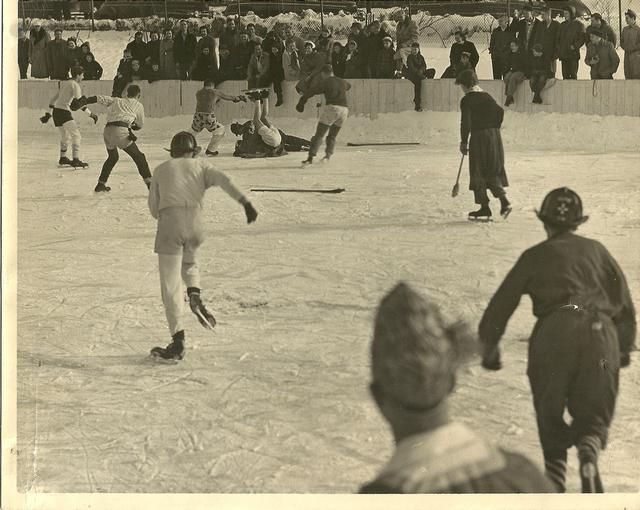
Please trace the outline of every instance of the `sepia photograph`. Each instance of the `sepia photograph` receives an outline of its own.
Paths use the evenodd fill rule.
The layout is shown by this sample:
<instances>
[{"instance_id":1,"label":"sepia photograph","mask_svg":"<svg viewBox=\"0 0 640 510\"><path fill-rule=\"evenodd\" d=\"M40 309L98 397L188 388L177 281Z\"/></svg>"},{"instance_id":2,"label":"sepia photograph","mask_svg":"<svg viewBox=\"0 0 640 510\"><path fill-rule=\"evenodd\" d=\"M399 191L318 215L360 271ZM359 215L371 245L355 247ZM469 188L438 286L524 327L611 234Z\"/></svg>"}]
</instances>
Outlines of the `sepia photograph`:
<instances>
[{"instance_id":1,"label":"sepia photograph","mask_svg":"<svg viewBox=\"0 0 640 510\"><path fill-rule=\"evenodd\" d=\"M2 509L242 509L585 508L640 509L640 369L636 321L640 284L640 0L296 0L8 0L2 3Z\"/></svg>"}]
</instances>

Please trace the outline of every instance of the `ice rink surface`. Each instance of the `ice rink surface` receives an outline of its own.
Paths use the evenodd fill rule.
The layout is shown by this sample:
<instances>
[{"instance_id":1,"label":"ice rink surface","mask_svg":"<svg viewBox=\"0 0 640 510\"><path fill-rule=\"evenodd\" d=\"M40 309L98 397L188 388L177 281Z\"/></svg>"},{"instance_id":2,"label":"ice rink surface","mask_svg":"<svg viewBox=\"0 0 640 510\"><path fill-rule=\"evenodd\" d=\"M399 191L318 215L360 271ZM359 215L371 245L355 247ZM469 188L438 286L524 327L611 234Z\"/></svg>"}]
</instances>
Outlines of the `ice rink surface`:
<instances>
[{"instance_id":1,"label":"ice rink surface","mask_svg":"<svg viewBox=\"0 0 640 510\"><path fill-rule=\"evenodd\" d=\"M401 278L439 302L449 316L466 318L475 327L488 300L522 251L545 238L534 211L548 190L565 184L579 192L591 219L578 232L603 242L625 270L637 307L640 294L640 235L638 119L507 116L503 130L514 212L507 221L471 225L465 216L473 207L465 163L459 198L449 196L459 164L457 114L420 114L423 132L417 130L412 111L385 122L352 118L340 135L338 150L331 164L300 169L301 153L263 161L231 158L232 138L228 135L215 164L249 195L260 215L256 224L247 227L242 209L220 190L209 190L205 202L207 239L200 252L203 298L219 320L214 333L202 329L191 314L187 318L187 356L179 365L158 364L147 357L150 348L170 341L160 296L156 256L153 252L155 224L147 209L145 187L127 155L123 153L110 181L112 193L96 196L92 191L105 156L100 126L83 119L83 156L91 168L77 171L57 168L57 131L36 121L37 111L21 109L18 170L18 490L45 492L241 492L350 493L374 476L392 452L392 437L368 394L370 337L376 305L384 293ZM451 413L490 441L523 453L542 465L526 372L527 338L533 324L530 301L524 298L502 341L504 369L494 374L483 371L476 361L460 374ZM640 361L635 354L632 366L621 373L620 395L608 446L599 464L607 491L638 492L640 429L637 411ZM173 132L188 126L189 117L150 120L138 138L152 168L168 157L165 148ZM250 187L347 188L343 194L248 193ZM420 146L349 148L346 141L425 141ZM293 135L311 137L314 121L290 121L280 126ZM570 454L569 491L579 491L575 453Z\"/></svg>"}]
</instances>

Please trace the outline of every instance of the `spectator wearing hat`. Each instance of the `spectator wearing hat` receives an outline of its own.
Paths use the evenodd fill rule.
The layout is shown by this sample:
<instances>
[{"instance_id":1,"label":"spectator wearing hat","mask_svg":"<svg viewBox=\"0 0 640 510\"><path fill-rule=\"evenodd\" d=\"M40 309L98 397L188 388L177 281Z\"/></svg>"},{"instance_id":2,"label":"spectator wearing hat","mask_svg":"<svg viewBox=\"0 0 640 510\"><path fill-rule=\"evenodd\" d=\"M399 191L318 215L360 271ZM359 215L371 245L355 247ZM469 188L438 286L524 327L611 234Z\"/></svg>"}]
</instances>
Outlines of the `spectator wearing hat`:
<instances>
[{"instance_id":1,"label":"spectator wearing hat","mask_svg":"<svg viewBox=\"0 0 640 510\"><path fill-rule=\"evenodd\" d=\"M418 42L419 31L416 22L412 20L408 9L405 9L404 14L404 18L397 24L396 31L396 52L394 56L396 64L396 74L401 75L406 63L408 55L411 54L411 45Z\"/></svg>"},{"instance_id":2,"label":"spectator wearing hat","mask_svg":"<svg viewBox=\"0 0 640 510\"><path fill-rule=\"evenodd\" d=\"M360 493L400 493L404 494L447 493L544 493L554 491L541 472L525 457L496 447L450 415L449 396L455 388L457 372L472 356L477 348L476 340L466 323L447 321L436 304L401 281L381 301L376 314L371 350L371 376L370 391L378 409L389 425L395 441L395 450L391 458L374 480L361 488Z\"/></svg>"},{"instance_id":3,"label":"spectator wearing hat","mask_svg":"<svg viewBox=\"0 0 640 510\"><path fill-rule=\"evenodd\" d=\"M613 74L616 73L620 63L619 57L612 43L605 39L606 33L601 29L594 28L590 32L590 41L587 45L587 50L585 63L591 67L590 75L592 79L613 79Z\"/></svg>"},{"instance_id":4,"label":"spectator wearing hat","mask_svg":"<svg viewBox=\"0 0 640 510\"><path fill-rule=\"evenodd\" d=\"M557 53L562 65L562 71L563 79L577 79L580 56L580 49L585 43L585 29L581 22L576 17L575 6L569 6L564 9L565 20L560 26L558 34L557 49Z\"/></svg>"},{"instance_id":5,"label":"spectator wearing hat","mask_svg":"<svg viewBox=\"0 0 640 510\"><path fill-rule=\"evenodd\" d=\"M143 39L143 34L141 31L137 31L134 35L134 40L127 44L126 48L131 51L132 59L143 63L147 56L147 45Z\"/></svg>"},{"instance_id":6,"label":"spectator wearing hat","mask_svg":"<svg viewBox=\"0 0 640 510\"><path fill-rule=\"evenodd\" d=\"M377 53L376 72L375 74L377 79L391 79L396 76L395 71L396 70L395 63L395 50L393 47L393 39L389 36L385 36L382 41L383 45L382 49Z\"/></svg>"},{"instance_id":7,"label":"spectator wearing hat","mask_svg":"<svg viewBox=\"0 0 640 510\"><path fill-rule=\"evenodd\" d=\"M176 65L174 57L174 42L173 31L170 29L165 29L162 40L159 43L159 63L161 72L164 78L169 80L176 79L177 75L176 69Z\"/></svg>"},{"instance_id":8,"label":"spectator wearing hat","mask_svg":"<svg viewBox=\"0 0 640 510\"><path fill-rule=\"evenodd\" d=\"M68 48L67 42L62 37L62 30L58 28L54 30L54 39L48 43L46 47L47 63L47 67L50 79L55 80L67 80L69 73Z\"/></svg>"},{"instance_id":9,"label":"spectator wearing hat","mask_svg":"<svg viewBox=\"0 0 640 510\"><path fill-rule=\"evenodd\" d=\"M22 27L18 27L18 63L20 75L20 79L27 79L27 72L29 64L29 41L26 37L26 33Z\"/></svg>"},{"instance_id":10,"label":"spectator wearing hat","mask_svg":"<svg viewBox=\"0 0 640 510\"><path fill-rule=\"evenodd\" d=\"M350 39L347 43L345 51L345 62L344 79L359 79L367 77L366 70L366 66L358 48L358 42L354 39Z\"/></svg>"},{"instance_id":11,"label":"spectator wearing hat","mask_svg":"<svg viewBox=\"0 0 640 510\"><path fill-rule=\"evenodd\" d=\"M508 58L510 51L510 42L515 39L515 34L509 27L509 21L507 16L501 16L498 21L498 27L492 31L490 40L489 51L492 61L493 79L503 79L507 65Z\"/></svg>"},{"instance_id":12,"label":"spectator wearing hat","mask_svg":"<svg viewBox=\"0 0 640 510\"><path fill-rule=\"evenodd\" d=\"M455 41L452 46L450 52L450 65L445 71L442 76L442 78L455 78L461 72L467 68L470 68L474 70L479 60L479 55L475 46L472 42L466 40L466 34L462 31L457 31L454 35ZM463 56L466 52L468 58L464 59Z\"/></svg>"},{"instance_id":13,"label":"spectator wearing hat","mask_svg":"<svg viewBox=\"0 0 640 510\"><path fill-rule=\"evenodd\" d=\"M552 73L552 77L555 77L557 64L557 51L556 46L560 25L557 21L552 18L552 8L547 6L541 11L542 22L535 24L532 37L533 41L533 45L538 44L542 45L542 52L544 56L550 59Z\"/></svg>"},{"instance_id":14,"label":"spectator wearing hat","mask_svg":"<svg viewBox=\"0 0 640 510\"><path fill-rule=\"evenodd\" d=\"M553 77L553 74L550 56L544 54L544 50L542 44L534 44L533 51L530 61L530 87L534 95L532 102L535 104L542 104L541 93L549 79Z\"/></svg>"},{"instance_id":15,"label":"spectator wearing hat","mask_svg":"<svg viewBox=\"0 0 640 510\"><path fill-rule=\"evenodd\" d=\"M93 53L89 53L84 55L82 63L82 66L84 70L84 81L91 80L100 80L102 76L103 72L103 68L95 59Z\"/></svg>"},{"instance_id":16,"label":"spectator wearing hat","mask_svg":"<svg viewBox=\"0 0 640 510\"><path fill-rule=\"evenodd\" d=\"M624 71L626 79L640 79L640 28L637 24L637 17L635 11L629 10L625 14L625 19L627 26L623 28L621 38L621 46L625 52L624 63Z\"/></svg>"},{"instance_id":17,"label":"spectator wearing hat","mask_svg":"<svg viewBox=\"0 0 640 510\"><path fill-rule=\"evenodd\" d=\"M179 25L179 30L174 39L173 51L176 68L177 77L181 80L190 80L192 68L196 59L196 51L197 41L195 35L190 33L188 23L183 19Z\"/></svg>"},{"instance_id":18,"label":"spectator wearing hat","mask_svg":"<svg viewBox=\"0 0 640 510\"><path fill-rule=\"evenodd\" d=\"M282 64L285 81L298 81L300 78L300 58L298 49L294 40L289 40L282 57Z\"/></svg>"},{"instance_id":19,"label":"spectator wearing hat","mask_svg":"<svg viewBox=\"0 0 640 510\"><path fill-rule=\"evenodd\" d=\"M405 73L407 78L414 84L414 100L415 110L419 112L422 111L421 100L422 81L428 78L432 79L435 75L435 69L428 69L426 62L420 51L420 46L418 42L414 42L411 46L411 52L407 59L407 64Z\"/></svg>"},{"instance_id":20,"label":"spectator wearing hat","mask_svg":"<svg viewBox=\"0 0 640 510\"><path fill-rule=\"evenodd\" d=\"M270 57L263 49L261 45L256 44L254 48L254 53L252 56L247 69L247 73L248 89L263 88L268 87L270 84L269 65L270 67Z\"/></svg>"},{"instance_id":21,"label":"spectator wearing hat","mask_svg":"<svg viewBox=\"0 0 640 510\"><path fill-rule=\"evenodd\" d=\"M529 60L524 51L520 48L518 39L510 42L510 53L508 58L506 71L504 79L506 100L505 105L507 107L514 103L514 96L518 86L526 79L529 73Z\"/></svg>"},{"instance_id":22,"label":"spectator wearing hat","mask_svg":"<svg viewBox=\"0 0 640 510\"><path fill-rule=\"evenodd\" d=\"M595 30L600 31L603 39L612 43L615 49L617 42L617 38L615 33L611 26L608 24L606 22L599 13L592 13L590 20L590 25L586 28L585 32L586 42L588 44L590 40L590 36L591 32Z\"/></svg>"},{"instance_id":23,"label":"spectator wearing hat","mask_svg":"<svg viewBox=\"0 0 640 510\"><path fill-rule=\"evenodd\" d=\"M28 41L29 41L29 62L31 65L31 78L47 78L51 75L48 68L47 55L47 46L50 41L50 37L47 31L39 25L35 24L31 28Z\"/></svg>"},{"instance_id":24,"label":"spectator wearing hat","mask_svg":"<svg viewBox=\"0 0 640 510\"><path fill-rule=\"evenodd\" d=\"M618 391L619 368L630 365L630 353L635 347L636 325L635 310L623 272L606 248L599 242L576 235L575 230L589 218L583 214L581 198L569 188L557 188L546 196L538 213L547 235L547 240L525 251L520 257L492 298L480 322L479 333L483 355L483 366L490 370L499 370L501 366L499 343L509 319L526 293L533 303L533 313L538 319L530 339L527 374L530 382L547 475L560 493L565 491L567 450L573 446L577 447L583 492L604 492L597 465L599 453L606 446ZM563 417L567 411L573 420L568 424Z\"/></svg>"},{"instance_id":25,"label":"spectator wearing hat","mask_svg":"<svg viewBox=\"0 0 640 510\"><path fill-rule=\"evenodd\" d=\"M383 39L390 36L381 27L379 20L374 20L369 26L369 33L366 48L367 68L367 78L378 78L377 74L378 70L378 53L383 49Z\"/></svg>"}]
</instances>

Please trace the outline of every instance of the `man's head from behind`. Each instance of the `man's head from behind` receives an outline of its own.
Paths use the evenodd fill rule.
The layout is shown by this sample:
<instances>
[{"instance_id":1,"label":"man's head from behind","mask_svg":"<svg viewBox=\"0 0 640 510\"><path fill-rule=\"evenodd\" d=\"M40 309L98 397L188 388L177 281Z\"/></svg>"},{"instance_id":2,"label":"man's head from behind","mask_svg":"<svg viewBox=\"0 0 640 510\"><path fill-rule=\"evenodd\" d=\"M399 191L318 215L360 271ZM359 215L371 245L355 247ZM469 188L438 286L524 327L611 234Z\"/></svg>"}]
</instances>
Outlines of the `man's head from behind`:
<instances>
[{"instance_id":1,"label":"man's head from behind","mask_svg":"<svg viewBox=\"0 0 640 510\"><path fill-rule=\"evenodd\" d=\"M139 86L134 84L132 84L127 87L127 97L130 98L134 98L139 99L141 95L141 90Z\"/></svg>"}]
</instances>

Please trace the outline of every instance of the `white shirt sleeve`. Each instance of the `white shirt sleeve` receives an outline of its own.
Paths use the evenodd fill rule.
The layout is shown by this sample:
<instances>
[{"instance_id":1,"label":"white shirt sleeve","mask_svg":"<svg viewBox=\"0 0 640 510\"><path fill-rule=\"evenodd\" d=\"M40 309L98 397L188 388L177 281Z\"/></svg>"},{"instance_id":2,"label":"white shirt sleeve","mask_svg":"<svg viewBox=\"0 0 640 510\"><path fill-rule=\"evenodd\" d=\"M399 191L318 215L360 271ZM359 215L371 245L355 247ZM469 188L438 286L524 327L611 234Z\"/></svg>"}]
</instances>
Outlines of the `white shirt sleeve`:
<instances>
[{"instance_id":1,"label":"white shirt sleeve","mask_svg":"<svg viewBox=\"0 0 640 510\"><path fill-rule=\"evenodd\" d=\"M138 127L142 128L144 124L145 119L144 106L140 103L138 103L138 107L137 109L135 123Z\"/></svg>"},{"instance_id":2,"label":"white shirt sleeve","mask_svg":"<svg viewBox=\"0 0 640 510\"><path fill-rule=\"evenodd\" d=\"M110 96L98 95L97 96L97 102L98 104L102 104L107 106L111 105L114 101L114 98Z\"/></svg>"}]
</instances>

